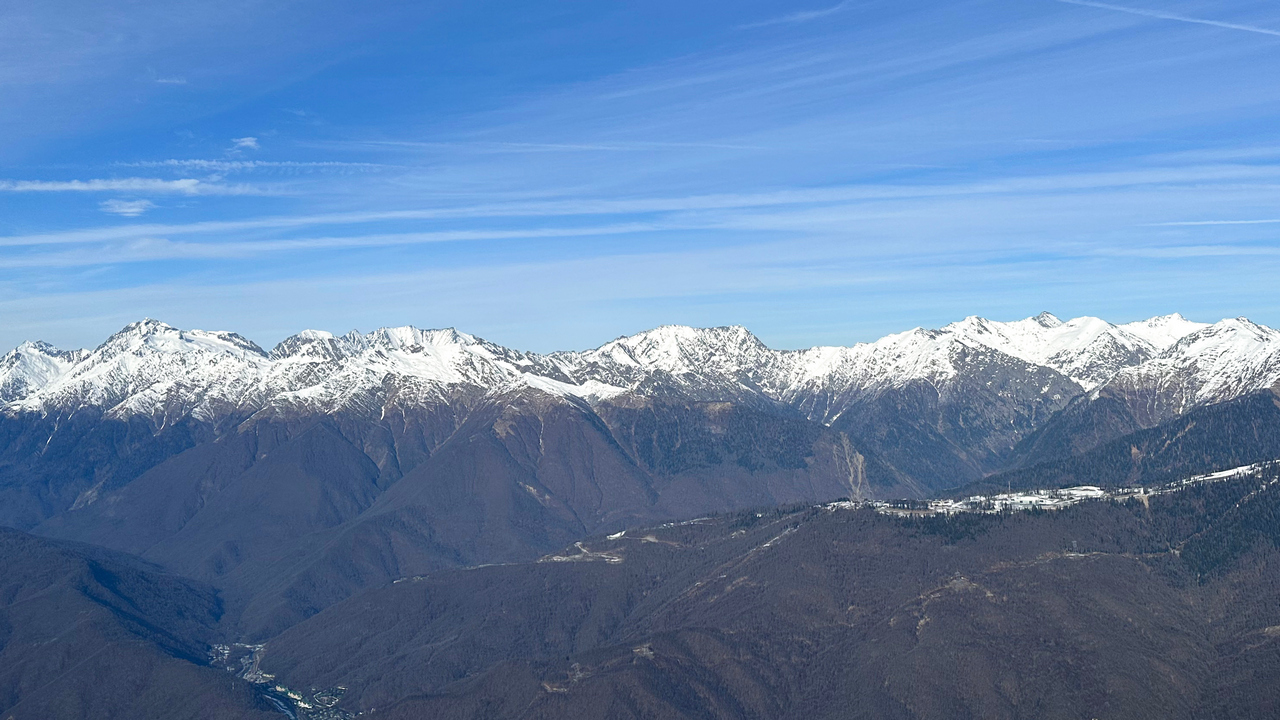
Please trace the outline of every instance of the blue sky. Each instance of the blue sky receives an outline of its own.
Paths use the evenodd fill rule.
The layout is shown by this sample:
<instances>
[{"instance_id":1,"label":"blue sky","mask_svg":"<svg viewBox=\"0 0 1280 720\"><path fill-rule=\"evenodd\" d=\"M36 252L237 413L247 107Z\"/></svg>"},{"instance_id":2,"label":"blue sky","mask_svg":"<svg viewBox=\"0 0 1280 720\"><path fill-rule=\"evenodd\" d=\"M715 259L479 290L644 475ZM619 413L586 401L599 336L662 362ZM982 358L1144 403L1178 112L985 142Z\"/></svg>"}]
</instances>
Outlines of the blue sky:
<instances>
[{"instance_id":1,"label":"blue sky","mask_svg":"<svg viewBox=\"0 0 1280 720\"><path fill-rule=\"evenodd\" d=\"M93 346L124 323L149 315L182 327L237 330L267 347L299 329L367 330L384 325L452 326L531 351L585 347L663 323L747 325L773 347L848 344L919 325L938 326L972 313L1007 320L1046 311L1124 321L1177 311L1204 321L1239 315L1280 326L1280 5L1260 2L1087 2L1083 0L766 2L347 2L14 0L0 15L0 346L40 337L63 347Z\"/></svg>"}]
</instances>

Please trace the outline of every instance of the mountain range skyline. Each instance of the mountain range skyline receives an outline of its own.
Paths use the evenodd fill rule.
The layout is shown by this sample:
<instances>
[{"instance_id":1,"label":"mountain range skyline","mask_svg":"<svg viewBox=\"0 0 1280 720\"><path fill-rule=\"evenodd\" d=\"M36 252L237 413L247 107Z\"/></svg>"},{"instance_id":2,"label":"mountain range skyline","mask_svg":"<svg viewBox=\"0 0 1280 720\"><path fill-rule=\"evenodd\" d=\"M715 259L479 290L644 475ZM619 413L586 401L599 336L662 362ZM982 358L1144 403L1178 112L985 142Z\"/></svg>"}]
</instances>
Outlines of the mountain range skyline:
<instances>
[{"instance_id":1,"label":"mountain range skyline","mask_svg":"<svg viewBox=\"0 0 1280 720\"><path fill-rule=\"evenodd\" d=\"M1280 275L1273 188L1280 174L1274 53L1280 21L1276 8L1244 0L1150 11L1127 3L963 1L958 3L648 2L536 2L516 8L457 2L382 2L376 12L350 0L235 2L217 10L197 0L139 0L125 13L81 0L18 0L4 38L0 148L0 348L38 337L60 346L85 347L140 316L161 317L179 327L230 327L271 345L299 329L452 324L509 346L541 351L586 346L662 324L748 326L775 347L849 344L914 326L939 327L962 313L1014 319L1049 307L1063 315L1135 320L1176 309L1200 320L1244 315L1280 327L1273 277Z\"/></svg>"},{"instance_id":2,"label":"mountain range skyline","mask_svg":"<svg viewBox=\"0 0 1280 720\"><path fill-rule=\"evenodd\" d=\"M481 339L481 333L473 333L458 324L428 325L411 323L398 325L379 325L368 331L352 328L346 331L339 331L307 327L282 335L273 341L259 342L245 334L229 330L211 330L193 327L181 328L160 318L147 316L140 319L126 322L121 331L133 325L154 323L180 331L231 333L241 336L267 355L282 345L297 339L332 338L337 339L376 334L383 331L405 328L428 331L453 331ZM1201 326L1211 325L1214 321L1194 320L1177 311L1113 323L1103 318L1090 315L1075 316L1062 321L1058 314L1043 309L1038 313L1007 320L997 320L979 315L971 315L934 327L917 325L861 340L852 340L846 343L802 343L793 346L779 347L766 343L771 348L781 350L800 350L824 347L848 347L873 343L888 336L919 330L939 330L971 320L981 320L1005 324L1045 317L1061 322L1085 320L1097 320L1118 326L1134 326L1146 322L1167 319L1173 319ZM510 348L520 347L523 351L549 353L595 349L614 341L642 335L665 328L688 328L698 330L721 328L742 328L759 339L760 335L743 323L733 323L722 325L695 325L669 322L611 336L603 340L574 348L556 347L541 350L503 343L498 343ZM8 347L12 350L25 345L44 345L57 352L75 352L91 350L102 343L54 343L37 333L33 336L22 338ZM1219 317L1219 321L1233 319L1254 322L1247 315ZM120 331L106 333L108 338ZM484 335L484 341L493 339Z\"/></svg>"},{"instance_id":3,"label":"mountain range skyline","mask_svg":"<svg viewBox=\"0 0 1280 720\"><path fill-rule=\"evenodd\" d=\"M1070 385L1069 397L1119 383L1160 386L1162 395L1171 394L1170 383L1186 385L1180 403L1220 402L1267 386L1280 377L1280 332L1239 317L1212 324L1193 322L1176 313L1120 325L1087 316L1066 321L1046 312L1017 321L1002 322L971 316L935 330L916 328L863 344L773 350L743 326L700 328L670 325L615 339L590 350L535 353L508 348L451 328L427 330L406 326L340 335L308 329L288 337L268 351L233 331L181 330L154 319L131 323L93 349L61 350L43 342L26 342L0 358L0 398L12 412L64 412L58 409L90 405L115 414L189 412L240 413L282 404L306 407L308 412L333 411L351 402L376 402L386 383L418 383L438 394L453 386L472 386L491 393L519 387L596 402L627 394L660 392L702 401L729 400L797 405L809 419L832 423L842 411L827 394L874 393L915 382L947 383L962 375L965 352L991 353L995 365L1039 369Z\"/></svg>"},{"instance_id":4,"label":"mountain range skyline","mask_svg":"<svg viewBox=\"0 0 1280 720\"><path fill-rule=\"evenodd\" d=\"M978 602L986 622L1023 624L1046 613L985 604L955 572L993 589L1011 566L1076 568L1103 604L1160 596L1171 611L1205 586L1152 571L1195 573L1262 559L1275 524L1274 462L1280 450L1280 331L1239 317L1201 324L1174 313L1125 324L1041 314L1007 323L971 316L936 329L915 328L852 346L773 350L744 327L663 326L582 350L537 353L511 349L454 329L383 328L365 333L298 332L267 350L233 331L181 330L153 319L130 323L94 348L66 351L31 341L0 357L0 533L18 597L0 615L75 643L11 643L0 652L25 667L58 667L75 647L108 647L167 628L130 667L108 669L146 692L121 699L68 672L87 698L116 707L163 705L164 671L187 691L328 720L394 704L406 718L478 701L477 717L492 717L491 694L513 697L515 705L614 702L610 693L593 701L581 668L609 668L620 680L683 652L661 639L668 631L717 632L693 611L725 600L797 622L801 635L887 617L916 594L932 609L935 584ZM1057 628L1025 647L1053 643L1067 667L1094 668L1088 643L1075 649L1080 615L1057 602L1073 581L1056 573L1044 590L1007 589L1020 602L1045 603ZM1205 696L1169 705L1184 708L1214 704L1213 677L1241 678L1212 642L1170 641L1206 658L1177 683ZM1051 500L1073 486L1080 503L1025 513L983 513L995 493L1016 491ZM604 619L597 641L568 641L516 607L568 627L645 609L637 626ZM664 686L677 689L727 658L718 643L679 662ZM794 614L794 583L778 580L796 567L816 570L814 591L841 593ZM33 691L1 672L24 717L42 717L34 703L60 703L71 690ZM1173 626L1247 640L1257 629L1189 616ZM1002 633L970 633L963 614L939 624L945 636L995 643ZM1151 683L1161 652L1147 652L1117 665ZM92 608L95 631L67 635L68 607ZM643 701L676 718L682 690L658 690ZM714 696L732 704L758 694L752 683L721 685ZM1121 610L1106 658L1122 657L1131 641ZM528 660L539 664L537 683L510 685L508 670ZM775 688L778 718L795 709L804 691ZM770 620L748 634L777 649L799 636L773 637ZM901 562L932 568L920 585L903 585ZM751 667L817 667L795 653ZM1061 676L1035 667L1009 668L1031 683ZM1237 574L1211 585L1226 592L1252 585ZM1220 606L1246 613L1274 608L1261 600ZM868 543L854 568L841 543ZM59 597L57 608L21 600L33 593ZM553 598L587 592L577 611ZM853 587L880 588L859 601L844 599ZM398 649L405 638L441 662ZM1104 695L1053 700L1079 707ZM620 641L608 662L592 651ZM86 711L51 711L55 717L89 717ZM894 658L916 645L909 631ZM855 635L838 647L867 648ZM62 576L41 572L51 557ZM542 718L576 714L550 708ZM756 594L773 585L786 595ZM1151 703L1129 692L1123 702Z\"/></svg>"},{"instance_id":5,"label":"mountain range skyline","mask_svg":"<svg viewBox=\"0 0 1280 720\"><path fill-rule=\"evenodd\" d=\"M1277 719L1280 706L1280 3L1251 0L378 0L5 0L0 14L0 720L1130 720Z\"/></svg>"}]
</instances>

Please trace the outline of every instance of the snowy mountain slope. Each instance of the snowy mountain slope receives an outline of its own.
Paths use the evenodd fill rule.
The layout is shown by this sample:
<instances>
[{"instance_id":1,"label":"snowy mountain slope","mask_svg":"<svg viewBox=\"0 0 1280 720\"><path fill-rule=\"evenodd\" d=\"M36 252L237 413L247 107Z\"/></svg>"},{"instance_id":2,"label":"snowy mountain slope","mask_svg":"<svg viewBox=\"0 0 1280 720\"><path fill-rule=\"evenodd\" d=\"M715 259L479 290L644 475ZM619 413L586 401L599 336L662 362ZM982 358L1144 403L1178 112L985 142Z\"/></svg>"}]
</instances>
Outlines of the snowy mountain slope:
<instances>
[{"instance_id":1,"label":"snowy mountain slope","mask_svg":"<svg viewBox=\"0 0 1280 720\"><path fill-rule=\"evenodd\" d=\"M1119 326L1122 330L1145 340L1162 351L1168 348L1182 338L1204 328L1209 327L1207 323L1194 322L1187 319L1180 314L1174 314L1123 324Z\"/></svg>"},{"instance_id":2,"label":"snowy mountain slope","mask_svg":"<svg viewBox=\"0 0 1280 720\"><path fill-rule=\"evenodd\" d=\"M1280 332L1237 317L1199 328L1176 341L1148 361L1119 370L1110 380L1082 395L1019 442L1010 459L1017 466L1058 460L1087 451L1129 433L1152 428L1201 408L1231 401L1273 387L1280 379ZM1174 332L1156 322L1145 330L1168 337L1189 324L1174 317Z\"/></svg>"},{"instance_id":3,"label":"snowy mountain slope","mask_svg":"<svg viewBox=\"0 0 1280 720\"><path fill-rule=\"evenodd\" d=\"M1037 366L1055 370L1088 390L1122 370L1152 357L1170 343L1153 331L1146 337L1095 318L1078 318L1064 323L1046 312L1034 318L1005 323L971 317L938 330L917 329L849 347L820 347L799 351L772 351L742 327L702 329L669 326L613 341L595 350L577 353L555 353L549 357L575 379L588 378L641 391L666 382L669 390L683 390L694 396L720 395L720 399L754 392L791 404L804 404L804 399L818 392L829 396L874 394L920 381L944 385L958 374L953 358L965 349L986 348L1010 357L1009 367ZM1166 334L1173 334L1179 326L1159 318L1148 321L1154 327L1168 327ZM813 416L832 420L838 409ZM1193 323L1188 332L1203 326Z\"/></svg>"},{"instance_id":4,"label":"snowy mountain slope","mask_svg":"<svg viewBox=\"0 0 1280 720\"><path fill-rule=\"evenodd\" d=\"M1178 314L1120 326L1092 317L1079 317L1065 322L1047 312L1034 317L1012 322L996 322L973 316L941 329L964 343L983 345L1033 364L1048 367L1058 371L1087 388L1092 388L1108 380L1123 368L1135 366L1157 355L1185 335L1202 328L1205 324L1188 322Z\"/></svg>"},{"instance_id":5,"label":"snowy mountain slope","mask_svg":"<svg viewBox=\"0 0 1280 720\"><path fill-rule=\"evenodd\" d=\"M582 352L558 352L546 357L574 383L594 381L613 387L626 388L642 394L677 395L698 400L740 400L770 396L766 389L777 373L781 354L768 348L745 328L738 326L701 329L681 326L664 326L659 328L612 341L596 349Z\"/></svg>"},{"instance_id":6,"label":"snowy mountain slope","mask_svg":"<svg viewBox=\"0 0 1280 720\"><path fill-rule=\"evenodd\" d=\"M39 344L28 343L5 356L5 388L12 388L9 410L57 414L83 407L99 408L112 418L139 415L173 419L184 415L206 420L220 415L245 416L268 408L326 413L361 404L376 403L390 393L412 389L422 402L440 399L445 388L467 384L490 391L516 382L529 371L547 379L542 388L572 389L561 372L539 358L496 345L454 330L420 330L412 327L384 328L367 334L351 333L340 338L321 331L306 331L285 340L269 353L235 333L180 330L153 319L128 325L93 351L59 355ZM601 387L581 388L585 395Z\"/></svg>"},{"instance_id":7,"label":"snowy mountain slope","mask_svg":"<svg viewBox=\"0 0 1280 720\"><path fill-rule=\"evenodd\" d=\"M1182 338L1150 361L1121 371L1107 383L1090 394L1090 399L1104 396L1125 398L1139 423L1145 426L1152 426L1196 407L1222 402L1270 387L1280 381L1280 331L1256 324L1244 318L1234 318L1204 327Z\"/></svg>"},{"instance_id":8,"label":"snowy mountain slope","mask_svg":"<svg viewBox=\"0 0 1280 720\"><path fill-rule=\"evenodd\" d=\"M917 329L849 347L822 347L796 351L773 351L743 327L698 328L667 326L618 339L591 350L540 355L513 350L452 329L383 328L366 334L305 331L283 341L269 353L234 333L180 330L153 320L130 324L92 352L63 353L40 343L27 343L0 359L0 390L10 412L64 413L91 406L115 417L142 415L156 418L246 416L259 412L329 413L352 407L375 413L393 401L403 406L445 402L458 391L483 394L525 388L595 402L624 392L697 401L732 401L796 407L810 418L830 423L849 407L892 390L923 382L941 391L982 380L965 372L1040 377L1038 387L1023 382L1018 396L1047 392L1077 394L1162 357L1148 375L1201 366L1201 360L1177 359L1205 352L1206 342L1178 343L1182 332L1201 333L1208 328L1175 315L1117 327L1093 317L1063 321L1046 313L1020 321L999 323L974 316L937 330ZM1196 381L1196 393L1225 399L1232 386ZM962 370L960 359L976 357L982 355L981 370ZM1248 350L1239 344L1222 348L1226 355Z\"/></svg>"},{"instance_id":9,"label":"snowy mountain slope","mask_svg":"<svg viewBox=\"0 0 1280 720\"><path fill-rule=\"evenodd\" d=\"M74 364L85 357L89 352L84 350L62 351L42 341L24 343L0 358L0 403L6 403L23 398L66 374Z\"/></svg>"},{"instance_id":10,"label":"snowy mountain slope","mask_svg":"<svg viewBox=\"0 0 1280 720\"><path fill-rule=\"evenodd\" d=\"M802 408L809 417L834 422L849 404L894 388L901 388L916 380L936 386L943 385L957 376L958 372L951 360L953 337L940 330L918 329L888 336L874 342L847 347L822 347L789 353L786 377L778 382L782 399Z\"/></svg>"},{"instance_id":11,"label":"snowy mountain slope","mask_svg":"<svg viewBox=\"0 0 1280 720\"><path fill-rule=\"evenodd\" d=\"M100 409L112 416L144 415L159 418L191 416L203 419L244 406L255 406L263 400L258 380L271 363L264 350L233 332L182 331L157 321L148 320L128 325L54 379L11 405L17 409L52 414L87 406Z\"/></svg>"},{"instance_id":12,"label":"snowy mountain slope","mask_svg":"<svg viewBox=\"0 0 1280 720\"><path fill-rule=\"evenodd\" d=\"M431 402L443 400L449 388L464 385L491 391L515 383L529 373L547 379L544 390L554 387L566 393L571 391L563 374L537 356L512 350L451 329L423 330L411 327L383 328L367 334L350 333L339 338L319 331L307 331L285 340L270 353L273 363L262 381L272 409L292 408L315 412L327 412L350 407L374 407L393 395L401 402Z\"/></svg>"},{"instance_id":13,"label":"snowy mountain slope","mask_svg":"<svg viewBox=\"0 0 1280 720\"><path fill-rule=\"evenodd\" d=\"M1121 368L1134 365L1154 355L1157 349L1146 341L1098 318L1083 317L1064 322L1047 312L1035 317L1008 323L997 323L973 316L943 329L967 341L987 346L1032 364L1053 368L1085 387L1092 387L1108 379Z\"/></svg>"},{"instance_id":14,"label":"snowy mountain slope","mask_svg":"<svg viewBox=\"0 0 1280 720\"><path fill-rule=\"evenodd\" d=\"M1144 336L1095 318L1083 317L1064 322L1046 312L1038 316L1014 322L996 322L973 316L936 330L917 329L851 347L823 347L783 354L783 377L774 383L780 398L803 408L809 417L831 422L860 401L912 383L928 383L943 393L963 380L958 358L972 358L975 352L988 358L977 372L1020 375L1029 377L1051 371L1039 388L1025 387L1027 403L1053 386L1063 404L1082 390L1094 388L1120 371L1151 359L1172 342L1153 330ZM1181 326L1164 318L1146 321L1171 336ZM1053 379L1053 374L1078 386L1074 389Z\"/></svg>"}]
</instances>

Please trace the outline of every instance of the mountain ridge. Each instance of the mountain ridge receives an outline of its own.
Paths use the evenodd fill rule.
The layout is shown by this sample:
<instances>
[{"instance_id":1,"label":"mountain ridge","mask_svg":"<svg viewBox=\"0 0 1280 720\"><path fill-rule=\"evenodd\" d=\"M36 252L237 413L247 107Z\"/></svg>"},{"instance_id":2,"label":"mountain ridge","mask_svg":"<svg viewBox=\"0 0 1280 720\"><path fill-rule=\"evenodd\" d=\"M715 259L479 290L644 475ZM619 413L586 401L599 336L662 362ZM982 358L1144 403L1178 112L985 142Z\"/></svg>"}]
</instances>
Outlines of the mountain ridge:
<instances>
[{"instance_id":1,"label":"mountain ridge","mask_svg":"<svg viewBox=\"0 0 1280 720\"><path fill-rule=\"evenodd\" d=\"M268 351L236 333L183 330L153 320L130 324L92 351L68 354L33 342L0 359L8 387L30 387L0 411L0 525L129 551L222 589L248 635L265 637L354 592L397 576L465 565L524 560L585 535L714 512L797 502L928 496L1144 427L1145 388L1192 387L1175 411L1245 395L1280 372L1280 333L1235 319L1205 326L1171 315L1140 322L1134 332L1095 318L1060 319L1047 313L1007 324L973 317L933 330L919 328L849 347L773 351L741 325L706 329L670 325L620 338L591 350L542 354L517 351L453 329L384 328L368 333L299 332ZM1092 414L1115 410L1116 422L1094 423ZM1030 438L1039 443L1034 453L1018 454ZM1147 383L1128 393L1130 377Z\"/></svg>"},{"instance_id":2,"label":"mountain ridge","mask_svg":"<svg viewBox=\"0 0 1280 720\"><path fill-rule=\"evenodd\" d=\"M52 413L89 405L119 416L249 413L274 407L301 406L310 411L333 411L392 377L410 378L438 388L469 384L492 391L530 380L541 390L593 400L631 392L673 394L701 400L734 399L797 405L816 390L871 391L917 381L947 381L957 374L949 356L958 347L993 350L1030 365L1051 369L1091 392L1125 371L1171 353L1180 339L1224 324L1193 323L1176 314L1119 326L1090 316L1064 321L1044 313L1019 321L999 322L973 316L936 330L917 328L868 343L794 350L772 350L742 326L708 328L668 325L610 341L595 349L541 354L514 350L450 328L424 331L407 325L341 335L310 329L284 339L268 352L234 332L182 330L151 319L127 325L94 350L62 351L40 342L26 343L0 358L0 391L6 412ZM826 410L816 419L828 424L838 418L839 410Z\"/></svg>"},{"instance_id":3,"label":"mountain ridge","mask_svg":"<svg viewBox=\"0 0 1280 720\"><path fill-rule=\"evenodd\" d=\"M1191 466L1211 472L1225 460L1269 459L1275 444L1267 429L1275 409L1256 386L1280 376L1280 332L1236 318L1207 326L1172 314L1124 327L1093 318L1061 319L1047 313L1006 324L973 316L937 329L918 328L849 347L772 350L742 326L699 329L669 325L611 341L595 349L539 354L507 348L455 329L383 328L367 333L301 332L266 350L236 333L183 330L153 320L130 324L91 351L70 352L31 342L0 359L0 385L23 395L0 409L0 523L46 537L96 544L129 553L216 588L228 607L222 625L246 642L262 641L365 589L454 568L529 561L588 536L744 509L859 499L923 498L1107 442L1105 457L1130 452L1121 437L1156 422L1160 429L1132 439L1147 460L1129 462L1137 473L1177 473ZM1093 460L1027 471L1028 479L1081 473ZM1247 431L1257 441L1231 456L1202 449L1237 440ZM1167 454L1160 448L1170 436L1187 447Z\"/></svg>"}]
</instances>

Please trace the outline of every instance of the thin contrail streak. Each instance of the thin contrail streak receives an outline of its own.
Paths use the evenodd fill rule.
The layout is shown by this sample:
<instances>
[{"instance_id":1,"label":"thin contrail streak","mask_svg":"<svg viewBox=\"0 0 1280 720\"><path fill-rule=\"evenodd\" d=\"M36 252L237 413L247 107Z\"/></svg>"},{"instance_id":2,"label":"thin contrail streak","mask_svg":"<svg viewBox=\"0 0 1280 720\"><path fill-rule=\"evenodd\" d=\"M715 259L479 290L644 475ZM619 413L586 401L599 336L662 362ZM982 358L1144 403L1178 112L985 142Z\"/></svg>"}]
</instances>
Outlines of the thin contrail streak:
<instances>
[{"instance_id":1,"label":"thin contrail streak","mask_svg":"<svg viewBox=\"0 0 1280 720\"><path fill-rule=\"evenodd\" d=\"M1104 9L1153 18L1178 21L1244 31L1280 37L1280 31L1254 26L1196 18L1150 10L1115 5L1087 0L1055 0L1061 3Z\"/></svg>"}]
</instances>

